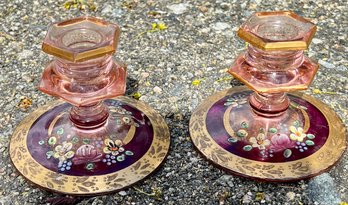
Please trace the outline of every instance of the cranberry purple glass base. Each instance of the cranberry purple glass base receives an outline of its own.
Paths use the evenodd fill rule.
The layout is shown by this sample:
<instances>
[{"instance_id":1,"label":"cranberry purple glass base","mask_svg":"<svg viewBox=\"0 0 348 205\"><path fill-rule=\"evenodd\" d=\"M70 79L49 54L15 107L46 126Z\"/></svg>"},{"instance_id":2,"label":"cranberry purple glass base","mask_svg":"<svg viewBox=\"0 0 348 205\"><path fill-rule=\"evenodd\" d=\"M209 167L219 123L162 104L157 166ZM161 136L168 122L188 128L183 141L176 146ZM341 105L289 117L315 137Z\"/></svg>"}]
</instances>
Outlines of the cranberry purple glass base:
<instances>
[{"instance_id":1,"label":"cranberry purple glass base","mask_svg":"<svg viewBox=\"0 0 348 205\"><path fill-rule=\"evenodd\" d=\"M168 127L162 117L150 107L139 101L122 96L126 87L126 67L112 59L112 54L116 51L120 30L118 26L93 17L80 17L51 25L41 48L48 54L52 54L55 58L44 70L38 89L47 94L61 98L67 102L55 101L37 110L24 119L14 132L10 145L10 157L17 170L31 182L45 189L56 192L72 195L94 195L117 191L133 184L151 174L164 160L168 152L170 140Z\"/></svg>"},{"instance_id":2,"label":"cranberry purple glass base","mask_svg":"<svg viewBox=\"0 0 348 205\"><path fill-rule=\"evenodd\" d=\"M104 126L100 127L99 132L94 133L76 128L69 119L69 111L72 106L66 103L55 107L49 110L39 117L32 125L28 133L27 140L27 144L29 152L33 158L43 166L52 171L73 176L91 176L107 174L116 172L132 164L140 159L148 150L153 140L153 128L149 119L143 112L131 106L116 100L107 100L105 103L110 110L108 119Z\"/></svg>"},{"instance_id":3,"label":"cranberry purple glass base","mask_svg":"<svg viewBox=\"0 0 348 205\"><path fill-rule=\"evenodd\" d=\"M71 105L62 101L54 101L38 109L25 118L15 131L10 144L10 153L11 159L17 170L27 179L34 184L47 190L65 194L86 196L109 193L125 188L145 178L158 168L165 158L168 152L170 143L168 127L162 117L155 111L140 101L126 97L121 96L114 99L105 100L103 104L109 109L109 115L105 123L97 129L87 130L76 127L69 119L69 112L73 109Z\"/></svg>"},{"instance_id":4,"label":"cranberry purple glass base","mask_svg":"<svg viewBox=\"0 0 348 205\"><path fill-rule=\"evenodd\" d=\"M279 119L266 119L255 114L247 101L247 99L251 92L245 91L243 92L237 92L225 97L214 103L208 111L206 120L207 130L216 143L233 154L251 160L267 162L282 162L298 160L308 156L319 150L326 141L329 133L329 128L328 123L323 114L312 104L296 96L290 95L291 105L284 115Z\"/></svg>"},{"instance_id":5,"label":"cranberry purple glass base","mask_svg":"<svg viewBox=\"0 0 348 205\"><path fill-rule=\"evenodd\" d=\"M207 98L193 113L190 122L190 134L196 148L209 160L220 167L234 174L250 178L267 181L294 181L314 176L332 167L341 157L346 148L346 133L342 122L330 108L319 101L307 95L300 93L290 93L288 96L290 100L290 106L281 117L273 118L266 118L255 113L248 102L252 91L244 87L238 87L219 92Z\"/></svg>"},{"instance_id":6,"label":"cranberry purple glass base","mask_svg":"<svg viewBox=\"0 0 348 205\"><path fill-rule=\"evenodd\" d=\"M307 89L320 66L304 55L304 51L308 46L316 31L316 25L292 12L256 12L241 27L238 32L239 36L249 43L247 51L238 57L228 71L233 76L248 86L250 90L243 88L235 88L215 94L203 102L193 114L190 123L190 133L195 145L201 153L214 163L238 175L269 181L293 181L311 177L331 168L340 158L346 148L346 132L342 122L330 108L312 97L294 91Z\"/></svg>"}]
</instances>

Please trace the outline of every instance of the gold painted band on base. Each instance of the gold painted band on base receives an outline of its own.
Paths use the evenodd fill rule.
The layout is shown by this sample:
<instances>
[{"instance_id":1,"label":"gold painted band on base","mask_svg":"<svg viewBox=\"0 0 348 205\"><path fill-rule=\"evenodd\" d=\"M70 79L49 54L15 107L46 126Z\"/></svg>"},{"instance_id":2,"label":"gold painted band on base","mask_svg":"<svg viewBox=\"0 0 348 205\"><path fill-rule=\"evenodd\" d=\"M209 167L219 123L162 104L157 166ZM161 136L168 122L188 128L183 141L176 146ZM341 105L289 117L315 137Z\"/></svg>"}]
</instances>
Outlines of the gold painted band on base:
<instances>
[{"instance_id":1,"label":"gold painted band on base","mask_svg":"<svg viewBox=\"0 0 348 205\"><path fill-rule=\"evenodd\" d=\"M52 102L38 109L25 118L15 130L12 136L9 149L11 160L17 170L27 179L31 182L45 189L63 194L87 196L90 195L98 195L116 191L129 186L143 179L154 171L164 160L168 152L170 143L170 135L169 130L163 118L154 110L142 102L123 96L115 98L123 103L133 106L143 112L150 120L153 127L154 134L152 144L145 154L137 161L125 168L114 173L92 176L76 176L66 175L62 173L57 173L46 168L37 162L31 155L26 145L27 138L29 130L34 122L43 114L47 111L63 103L61 100Z\"/></svg>"},{"instance_id":2,"label":"gold painted band on base","mask_svg":"<svg viewBox=\"0 0 348 205\"><path fill-rule=\"evenodd\" d=\"M224 149L212 139L206 128L206 119L208 111L216 102L224 97L233 93L249 90L244 86L233 88L219 92L207 98L194 112L190 120L190 132L192 140L197 149L209 160L221 167L238 175L266 181L294 181L311 177L321 173L331 167L340 159L346 148L346 130L342 122L335 112L326 105L312 97L299 92L292 93L290 94L301 98L307 101L316 107L322 112L329 124L329 135L324 145L317 151L311 155L305 158L293 161L279 163L263 162L243 158L233 154Z\"/></svg>"}]
</instances>

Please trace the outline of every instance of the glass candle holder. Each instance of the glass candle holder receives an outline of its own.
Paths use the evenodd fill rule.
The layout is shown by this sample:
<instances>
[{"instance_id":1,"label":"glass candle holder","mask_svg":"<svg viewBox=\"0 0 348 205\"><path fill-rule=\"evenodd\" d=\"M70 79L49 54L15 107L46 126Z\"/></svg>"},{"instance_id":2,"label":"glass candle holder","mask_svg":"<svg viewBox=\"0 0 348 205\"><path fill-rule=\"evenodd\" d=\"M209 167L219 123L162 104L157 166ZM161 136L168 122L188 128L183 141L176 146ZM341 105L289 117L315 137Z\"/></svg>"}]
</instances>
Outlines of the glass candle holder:
<instances>
[{"instance_id":1,"label":"glass candle holder","mask_svg":"<svg viewBox=\"0 0 348 205\"><path fill-rule=\"evenodd\" d=\"M54 56L53 61L44 69L38 89L45 93L62 99L51 103L37 110L24 119L14 132L10 145L11 160L19 172L30 181L39 186L52 191L72 195L94 195L117 191L143 179L155 170L163 161L169 149L169 132L165 122L159 114L142 102L122 96L125 92L126 86L126 67L112 59L112 54L116 51L120 34L120 29L117 25L92 17L81 17L51 25L48 31L42 46L43 51Z\"/></svg>"},{"instance_id":2,"label":"glass candle holder","mask_svg":"<svg viewBox=\"0 0 348 205\"><path fill-rule=\"evenodd\" d=\"M194 144L203 155L215 164L235 174L264 181L293 181L312 177L332 167L339 159L346 148L346 132L343 123L331 109L319 101L305 94L295 91L307 89L320 66L304 55L304 50L308 48L309 44L315 33L316 25L292 12L259 12L254 14L240 27L237 35L249 43L247 51L238 57L228 72L249 87L237 87L214 94L204 101L193 113L190 122L190 132Z\"/></svg>"}]
</instances>

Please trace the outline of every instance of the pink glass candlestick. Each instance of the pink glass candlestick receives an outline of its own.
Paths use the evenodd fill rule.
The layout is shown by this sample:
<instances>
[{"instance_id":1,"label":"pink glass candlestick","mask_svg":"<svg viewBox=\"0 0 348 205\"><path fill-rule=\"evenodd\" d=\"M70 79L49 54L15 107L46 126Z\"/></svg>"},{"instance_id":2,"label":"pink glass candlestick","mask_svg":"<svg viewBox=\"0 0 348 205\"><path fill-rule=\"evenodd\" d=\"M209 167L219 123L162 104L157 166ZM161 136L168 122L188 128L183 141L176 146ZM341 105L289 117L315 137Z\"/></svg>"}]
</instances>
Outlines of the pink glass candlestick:
<instances>
[{"instance_id":1,"label":"pink glass candlestick","mask_svg":"<svg viewBox=\"0 0 348 205\"><path fill-rule=\"evenodd\" d=\"M84 18L84 17L56 24L50 27L42 46L43 50L48 53L56 56L55 60L46 68L43 74L39 88L42 92L59 97L74 105L70 112L70 119L76 127L87 129L91 129L99 127L106 123L109 113L108 109L102 102L103 99L111 98L124 94L126 73L125 68L115 63L112 59L111 55L117 48L120 31L119 27L114 24L110 24L95 18Z\"/></svg>"},{"instance_id":2,"label":"pink glass candlestick","mask_svg":"<svg viewBox=\"0 0 348 205\"><path fill-rule=\"evenodd\" d=\"M74 19L53 24L48 31L42 46L43 51L54 56L54 60L47 66L43 72L39 88L44 93L61 98L67 102L56 101L39 109L27 117L15 131L11 143L11 159L18 170L28 180L41 187L60 193L75 195L93 195L111 192L124 188L146 177L157 168L164 159L169 149L169 131L164 121L159 114L143 103L123 96L126 86L126 67L112 60L112 55L116 50L121 29L116 25L93 17L81 17Z\"/></svg>"},{"instance_id":3,"label":"pink glass candlestick","mask_svg":"<svg viewBox=\"0 0 348 205\"><path fill-rule=\"evenodd\" d=\"M249 43L247 51L238 57L228 72L248 86L253 92L243 87L235 88L220 92L210 97L201 104L193 114L190 123L190 131L194 144L202 154L214 163L238 175L269 181L292 181L311 177L328 169L340 158L346 147L345 141L345 128L336 114L325 105L311 97L300 93L286 93L294 91L307 89L314 77L319 66L304 55L303 50L307 49L309 44L315 33L316 27L313 23L291 12L260 12L252 15L241 27L238 32L239 36Z\"/></svg>"}]
</instances>

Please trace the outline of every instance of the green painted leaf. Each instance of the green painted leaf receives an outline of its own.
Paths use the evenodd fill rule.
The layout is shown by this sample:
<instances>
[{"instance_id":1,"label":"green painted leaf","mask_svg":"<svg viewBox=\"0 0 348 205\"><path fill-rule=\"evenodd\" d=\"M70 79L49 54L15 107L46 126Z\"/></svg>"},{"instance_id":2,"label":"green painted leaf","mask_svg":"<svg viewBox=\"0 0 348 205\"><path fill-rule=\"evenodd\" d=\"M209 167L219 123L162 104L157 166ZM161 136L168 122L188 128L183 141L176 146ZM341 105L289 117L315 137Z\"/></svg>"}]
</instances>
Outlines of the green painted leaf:
<instances>
[{"instance_id":1,"label":"green painted leaf","mask_svg":"<svg viewBox=\"0 0 348 205\"><path fill-rule=\"evenodd\" d=\"M300 125L300 122L297 120L293 122L293 125L296 127L300 127L301 123Z\"/></svg>"},{"instance_id":2,"label":"green painted leaf","mask_svg":"<svg viewBox=\"0 0 348 205\"><path fill-rule=\"evenodd\" d=\"M247 136L248 134L246 130L241 129L239 130L238 130L236 134L237 134L237 136L242 138Z\"/></svg>"},{"instance_id":3,"label":"green painted leaf","mask_svg":"<svg viewBox=\"0 0 348 205\"><path fill-rule=\"evenodd\" d=\"M64 129L63 128L59 128L57 131L58 136L59 135L62 135L64 133Z\"/></svg>"},{"instance_id":4,"label":"green painted leaf","mask_svg":"<svg viewBox=\"0 0 348 205\"><path fill-rule=\"evenodd\" d=\"M56 137L50 137L48 141L48 144L51 145L55 145L57 141Z\"/></svg>"},{"instance_id":5,"label":"green painted leaf","mask_svg":"<svg viewBox=\"0 0 348 205\"><path fill-rule=\"evenodd\" d=\"M119 156L117 156L117 161L121 162L125 160L125 155L123 154Z\"/></svg>"},{"instance_id":6,"label":"green painted leaf","mask_svg":"<svg viewBox=\"0 0 348 205\"><path fill-rule=\"evenodd\" d=\"M94 167L94 163L88 163L86 166L87 171L88 170L92 170Z\"/></svg>"},{"instance_id":7,"label":"green painted leaf","mask_svg":"<svg viewBox=\"0 0 348 205\"><path fill-rule=\"evenodd\" d=\"M116 122L117 125L121 125L122 123L123 122L119 119L117 119Z\"/></svg>"},{"instance_id":8,"label":"green painted leaf","mask_svg":"<svg viewBox=\"0 0 348 205\"><path fill-rule=\"evenodd\" d=\"M244 151L248 151L252 150L253 147L250 145L245 145L243 148Z\"/></svg>"},{"instance_id":9,"label":"green painted leaf","mask_svg":"<svg viewBox=\"0 0 348 205\"><path fill-rule=\"evenodd\" d=\"M236 143L238 140L235 138L228 138L228 141L232 143Z\"/></svg>"},{"instance_id":10,"label":"green painted leaf","mask_svg":"<svg viewBox=\"0 0 348 205\"><path fill-rule=\"evenodd\" d=\"M285 158L289 158L292 154L292 151L290 149L286 149L285 151L284 149L283 155Z\"/></svg>"},{"instance_id":11,"label":"green painted leaf","mask_svg":"<svg viewBox=\"0 0 348 205\"><path fill-rule=\"evenodd\" d=\"M54 152L53 151L49 151L47 152L46 153L47 159L49 159L53 156Z\"/></svg>"},{"instance_id":12,"label":"green painted leaf","mask_svg":"<svg viewBox=\"0 0 348 205\"><path fill-rule=\"evenodd\" d=\"M247 129L249 127L248 123L244 121L244 122L241 123L241 127L245 129Z\"/></svg>"},{"instance_id":13,"label":"green painted leaf","mask_svg":"<svg viewBox=\"0 0 348 205\"><path fill-rule=\"evenodd\" d=\"M277 132L277 129L275 128L269 128L268 132L269 131L270 133L274 133L273 134Z\"/></svg>"},{"instance_id":14,"label":"green painted leaf","mask_svg":"<svg viewBox=\"0 0 348 205\"><path fill-rule=\"evenodd\" d=\"M85 138L82 140L84 144L89 144L90 142L90 140L86 138Z\"/></svg>"},{"instance_id":15,"label":"green painted leaf","mask_svg":"<svg viewBox=\"0 0 348 205\"><path fill-rule=\"evenodd\" d=\"M307 134L307 138L310 139L314 139L315 137L315 135L311 134Z\"/></svg>"},{"instance_id":16,"label":"green painted leaf","mask_svg":"<svg viewBox=\"0 0 348 205\"><path fill-rule=\"evenodd\" d=\"M79 140L80 139L76 136L72 138L72 143L76 144Z\"/></svg>"},{"instance_id":17,"label":"green painted leaf","mask_svg":"<svg viewBox=\"0 0 348 205\"><path fill-rule=\"evenodd\" d=\"M307 140L305 141L306 145L310 146L314 146L316 144L311 140Z\"/></svg>"},{"instance_id":18,"label":"green painted leaf","mask_svg":"<svg viewBox=\"0 0 348 205\"><path fill-rule=\"evenodd\" d=\"M133 156L135 154L131 151L127 150L126 152L125 150L125 154L129 156Z\"/></svg>"}]
</instances>

